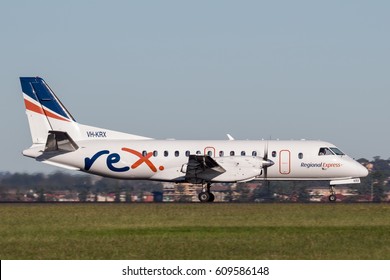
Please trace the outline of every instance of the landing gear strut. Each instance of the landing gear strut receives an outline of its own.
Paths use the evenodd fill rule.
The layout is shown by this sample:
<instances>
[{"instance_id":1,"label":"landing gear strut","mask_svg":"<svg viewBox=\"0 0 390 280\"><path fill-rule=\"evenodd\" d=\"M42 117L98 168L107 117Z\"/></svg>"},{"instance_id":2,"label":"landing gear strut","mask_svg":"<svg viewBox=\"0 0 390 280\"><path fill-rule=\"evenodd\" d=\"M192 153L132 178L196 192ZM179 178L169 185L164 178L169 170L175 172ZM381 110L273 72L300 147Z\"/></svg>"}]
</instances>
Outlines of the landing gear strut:
<instances>
[{"instance_id":1,"label":"landing gear strut","mask_svg":"<svg viewBox=\"0 0 390 280\"><path fill-rule=\"evenodd\" d=\"M329 197L328 198L330 202L335 202L336 200L336 194L335 189L333 185L330 185L329 189L330 193Z\"/></svg>"},{"instance_id":2,"label":"landing gear strut","mask_svg":"<svg viewBox=\"0 0 390 280\"><path fill-rule=\"evenodd\" d=\"M214 194L210 192L211 184L209 183L208 182L206 186L203 185L202 188L202 192L199 193L198 197L201 203L202 202L213 202L215 198Z\"/></svg>"}]
</instances>

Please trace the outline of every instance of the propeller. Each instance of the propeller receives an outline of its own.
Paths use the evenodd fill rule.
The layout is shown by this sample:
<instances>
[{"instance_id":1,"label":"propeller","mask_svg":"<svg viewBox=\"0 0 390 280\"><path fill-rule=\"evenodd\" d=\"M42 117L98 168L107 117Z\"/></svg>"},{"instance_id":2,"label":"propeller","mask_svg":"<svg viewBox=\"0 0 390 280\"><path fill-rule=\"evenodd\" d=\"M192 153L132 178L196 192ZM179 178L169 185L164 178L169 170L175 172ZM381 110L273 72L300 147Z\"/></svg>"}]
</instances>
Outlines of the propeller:
<instances>
[{"instance_id":1,"label":"propeller","mask_svg":"<svg viewBox=\"0 0 390 280\"><path fill-rule=\"evenodd\" d=\"M274 163L272 160L268 159L268 141L266 141L264 147L264 151L262 167L264 170L264 181L267 193L268 193L270 197L268 198L272 200L271 198L270 185L270 181L268 181L268 167L269 167L275 164Z\"/></svg>"},{"instance_id":2,"label":"propeller","mask_svg":"<svg viewBox=\"0 0 390 280\"><path fill-rule=\"evenodd\" d=\"M268 173L268 167L269 167L275 164L274 163L273 161L268 159L268 141L266 141L265 144L263 160L263 164L262 166L264 170L264 179L267 183Z\"/></svg>"}]
</instances>

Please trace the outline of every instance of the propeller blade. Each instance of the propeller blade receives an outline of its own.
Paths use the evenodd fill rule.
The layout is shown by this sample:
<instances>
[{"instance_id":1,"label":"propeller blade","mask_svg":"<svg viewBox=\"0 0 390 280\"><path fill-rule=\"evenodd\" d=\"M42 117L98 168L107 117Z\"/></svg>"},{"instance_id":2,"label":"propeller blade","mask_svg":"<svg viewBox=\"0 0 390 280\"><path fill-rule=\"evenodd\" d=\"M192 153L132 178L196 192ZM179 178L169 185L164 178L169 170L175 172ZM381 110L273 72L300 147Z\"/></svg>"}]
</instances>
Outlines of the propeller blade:
<instances>
[{"instance_id":1,"label":"propeller blade","mask_svg":"<svg viewBox=\"0 0 390 280\"><path fill-rule=\"evenodd\" d=\"M268 141L265 142L264 151L264 156L263 158L265 162L268 162ZM267 176L268 165L266 164L267 165L263 165L264 171L264 180L267 181Z\"/></svg>"},{"instance_id":2,"label":"propeller blade","mask_svg":"<svg viewBox=\"0 0 390 280\"><path fill-rule=\"evenodd\" d=\"M268 141L265 142L264 155L263 160L264 178L265 185L266 187L268 192L270 192L270 181L268 181L268 167L269 167L275 164L274 163L273 161L268 159Z\"/></svg>"},{"instance_id":3,"label":"propeller blade","mask_svg":"<svg viewBox=\"0 0 390 280\"><path fill-rule=\"evenodd\" d=\"M268 140L265 144L263 160L263 164L262 167L264 170L264 180L267 181L268 175L268 167L269 167L275 164L274 163L272 160L268 159Z\"/></svg>"}]
</instances>

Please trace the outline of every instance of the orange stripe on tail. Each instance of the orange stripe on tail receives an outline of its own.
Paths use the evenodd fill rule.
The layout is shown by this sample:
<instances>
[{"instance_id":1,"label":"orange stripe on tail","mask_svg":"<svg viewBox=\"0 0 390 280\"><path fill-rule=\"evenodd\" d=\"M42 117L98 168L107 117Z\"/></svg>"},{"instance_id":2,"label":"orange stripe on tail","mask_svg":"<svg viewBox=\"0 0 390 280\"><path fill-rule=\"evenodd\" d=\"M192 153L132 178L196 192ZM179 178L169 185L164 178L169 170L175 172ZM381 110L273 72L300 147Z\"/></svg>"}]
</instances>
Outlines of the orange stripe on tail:
<instances>
[{"instance_id":1,"label":"orange stripe on tail","mask_svg":"<svg viewBox=\"0 0 390 280\"><path fill-rule=\"evenodd\" d=\"M70 122L69 120L56 115L52 113L33 103L25 99L24 100L26 109L37 113L40 114L45 115L48 117L49 117L60 120Z\"/></svg>"}]
</instances>

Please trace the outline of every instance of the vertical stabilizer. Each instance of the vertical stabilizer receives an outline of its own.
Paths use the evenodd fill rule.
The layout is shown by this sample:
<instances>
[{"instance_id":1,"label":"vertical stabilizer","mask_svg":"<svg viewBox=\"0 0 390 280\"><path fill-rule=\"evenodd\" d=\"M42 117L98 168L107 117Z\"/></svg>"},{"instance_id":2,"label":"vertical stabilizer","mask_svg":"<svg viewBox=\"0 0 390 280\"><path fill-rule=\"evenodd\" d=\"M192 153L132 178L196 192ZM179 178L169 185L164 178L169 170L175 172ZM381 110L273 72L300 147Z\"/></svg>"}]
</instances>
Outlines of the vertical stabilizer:
<instances>
[{"instance_id":1,"label":"vertical stabilizer","mask_svg":"<svg viewBox=\"0 0 390 280\"><path fill-rule=\"evenodd\" d=\"M32 138L33 144L41 145L47 143L50 131L62 132L66 132L69 137L75 141L86 140L120 139L139 140L151 139L146 137L130 134L79 124L75 120L69 112L42 78L38 77L21 77L20 80L28 119Z\"/></svg>"},{"instance_id":2,"label":"vertical stabilizer","mask_svg":"<svg viewBox=\"0 0 390 280\"><path fill-rule=\"evenodd\" d=\"M74 119L68 111L63 105L43 79L38 77L21 77L20 80L28 119L32 138L33 144L45 144L50 130L68 131L72 134L78 133L78 126Z\"/></svg>"}]
</instances>

